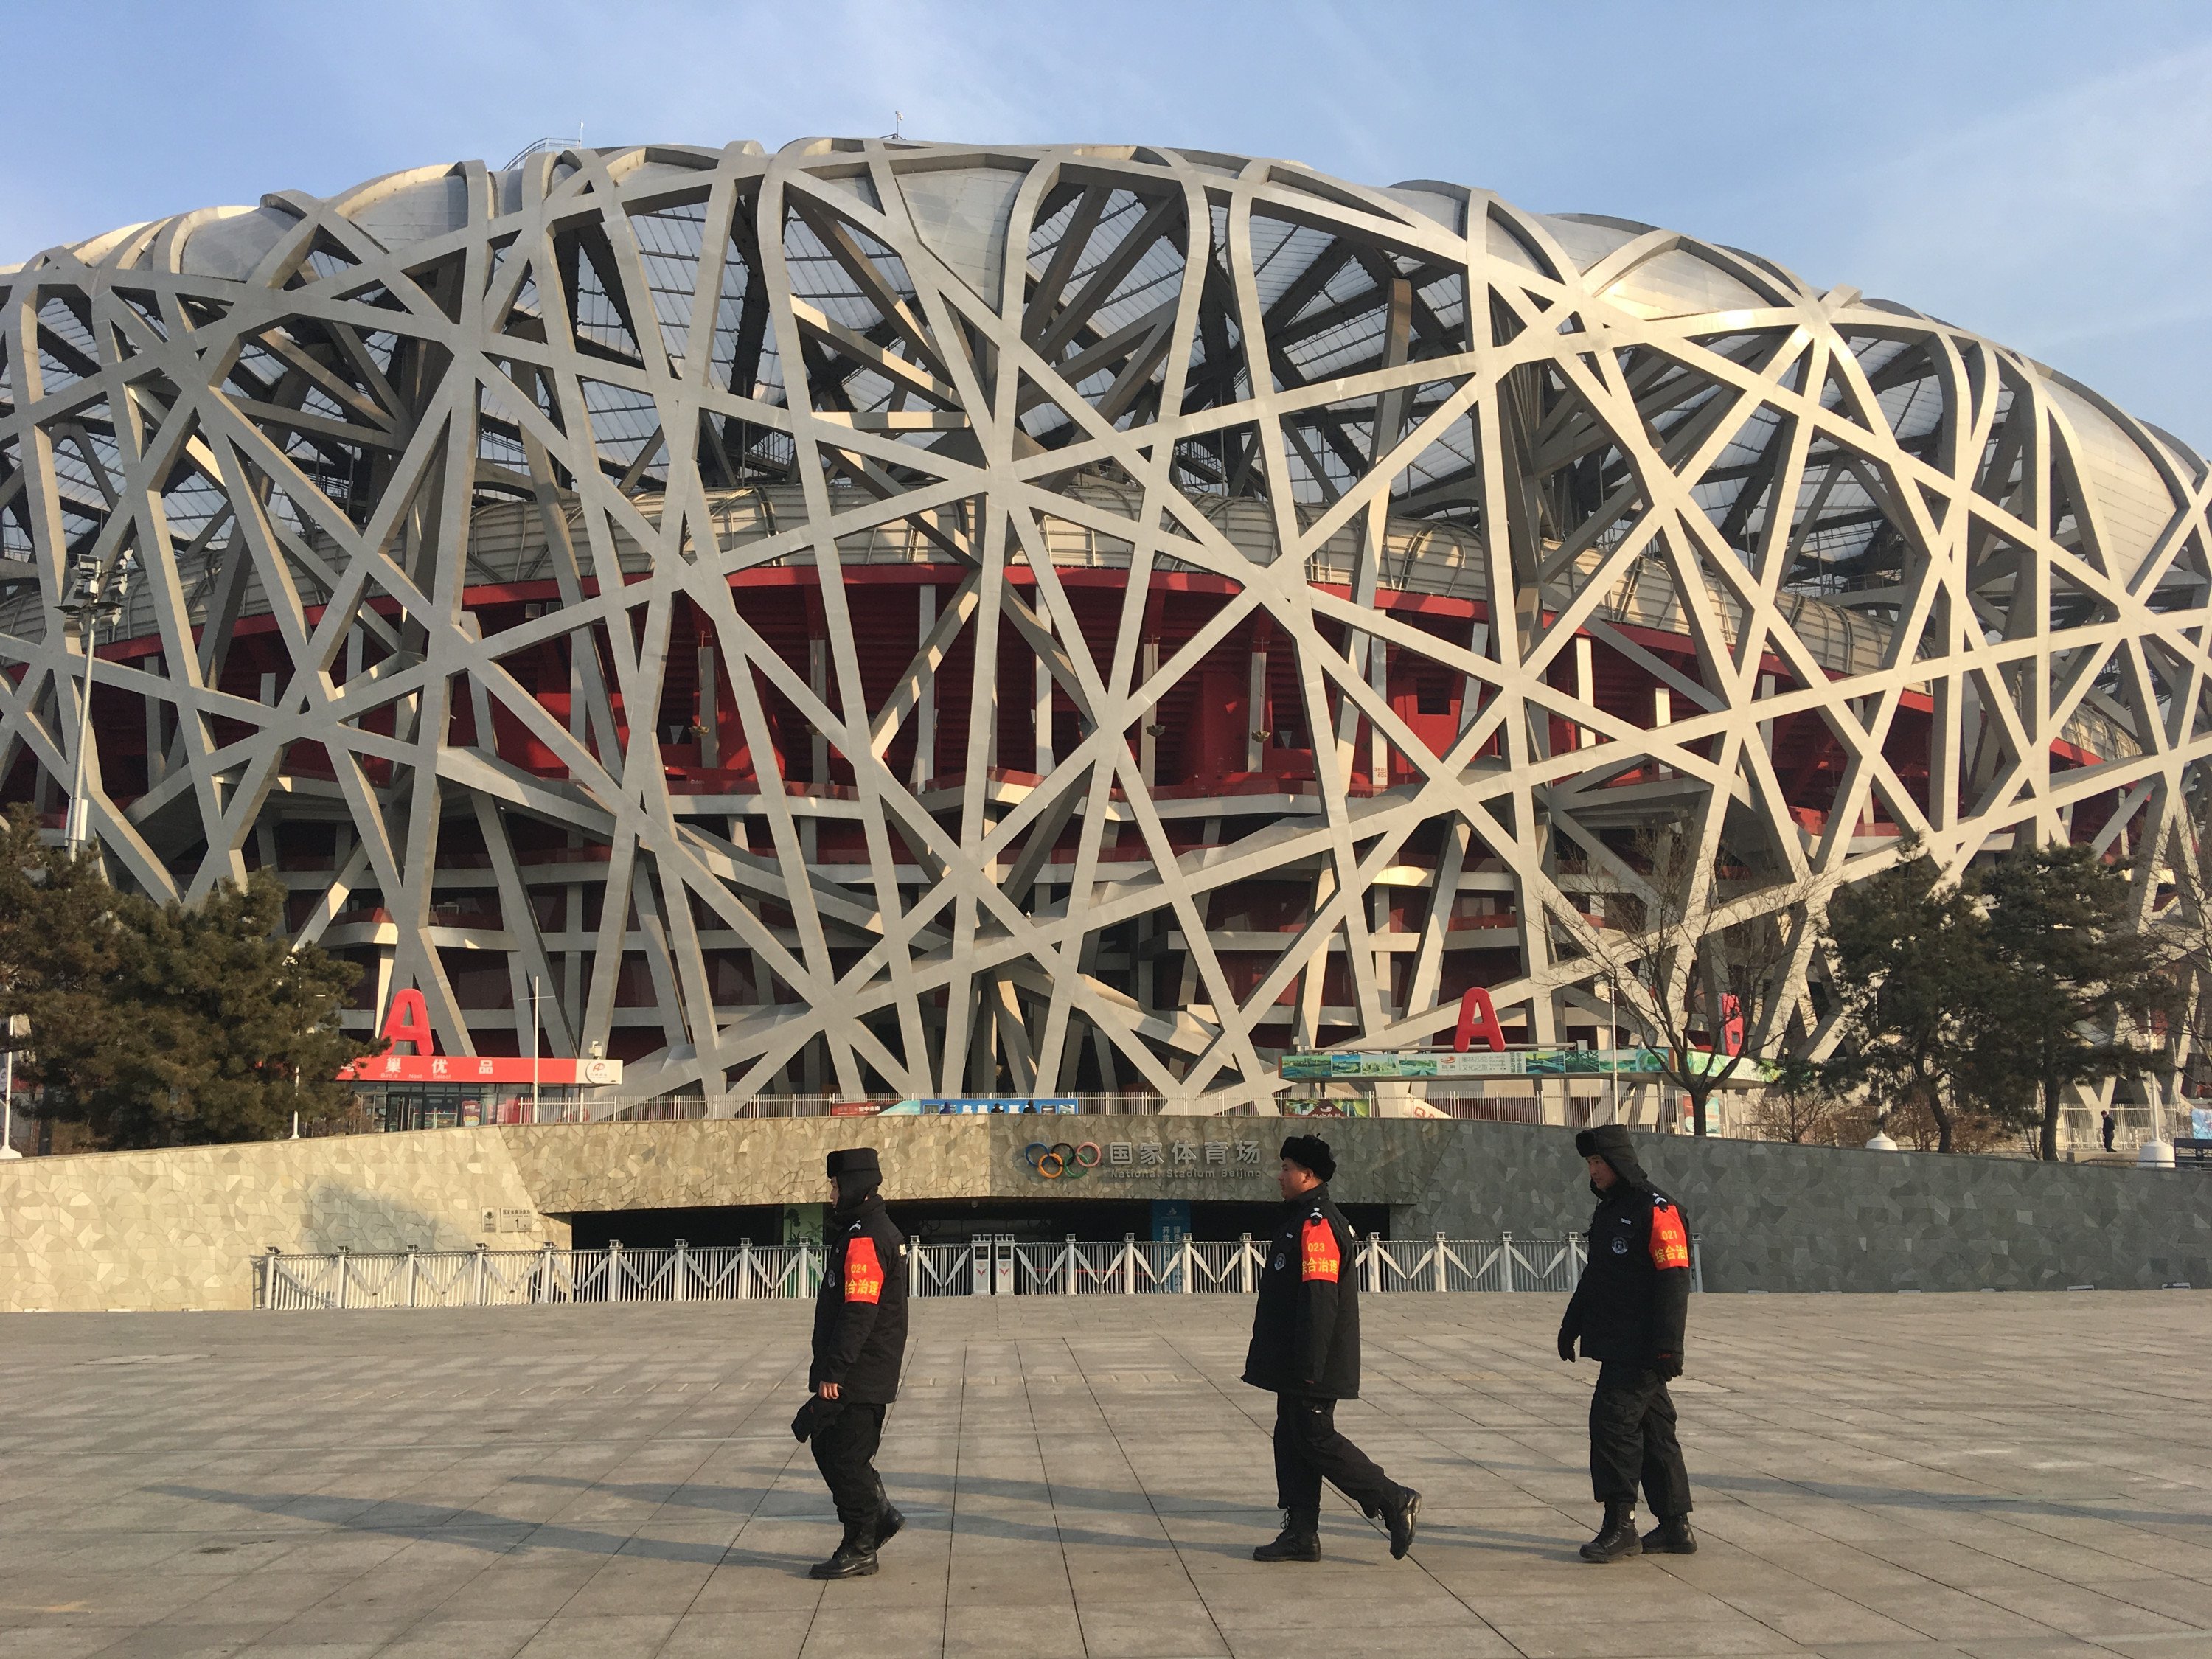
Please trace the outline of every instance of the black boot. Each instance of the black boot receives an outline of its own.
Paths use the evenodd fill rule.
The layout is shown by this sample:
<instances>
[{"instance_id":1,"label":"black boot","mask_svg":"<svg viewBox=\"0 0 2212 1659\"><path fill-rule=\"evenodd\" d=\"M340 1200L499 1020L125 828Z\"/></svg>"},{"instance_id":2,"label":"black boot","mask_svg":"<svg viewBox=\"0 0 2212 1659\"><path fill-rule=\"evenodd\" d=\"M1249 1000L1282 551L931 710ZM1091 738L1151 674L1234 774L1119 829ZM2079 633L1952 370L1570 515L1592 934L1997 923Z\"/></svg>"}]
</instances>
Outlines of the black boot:
<instances>
[{"instance_id":1,"label":"black boot","mask_svg":"<svg viewBox=\"0 0 2212 1659\"><path fill-rule=\"evenodd\" d=\"M875 1535L869 1527L848 1524L840 1544L830 1558L810 1567L810 1577L819 1580L832 1580L872 1575L878 1571Z\"/></svg>"},{"instance_id":2,"label":"black boot","mask_svg":"<svg viewBox=\"0 0 2212 1659\"><path fill-rule=\"evenodd\" d=\"M1321 1554L1318 1536L1318 1508L1308 1510L1285 1510L1284 1528L1273 1541L1254 1548L1253 1559L1263 1562L1292 1561L1317 1562Z\"/></svg>"},{"instance_id":3,"label":"black boot","mask_svg":"<svg viewBox=\"0 0 2212 1659\"><path fill-rule=\"evenodd\" d=\"M902 1514L891 1504L879 1477L876 1483L878 1514L874 1527L874 1546L879 1550L902 1528L905 1519Z\"/></svg>"},{"instance_id":4,"label":"black boot","mask_svg":"<svg viewBox=\"0 0 2212 1659\"><path fill-rule=\"evenodd\" d=\"M1607 1563L1641 1554L1643 1547L1634 1527L1634 1506L1632 1501L1613 1500L1607 1502L1603 1525L1597 1536L1580 1548L1581 1558L1592 1562Z\"/></svg>"},{"instance_id":5,"label":"black boot","mask_svg":"<svg viewBox=\"0 0 2212 1659\"><path fill-rule=\"evenodd\" d=\"M1413 1540L1421 1498L1419 1491L1401 1486L1395 1489L1395 1496L1384 1501L1380 1507L1380 1515L1389 1530L1391 1556L1395 1559L1402 1559L1409 1551Z\"/></svg>"},{"instance_id":6,"label":"black boot","mask_svg":"<svg viewBox=\"0 0 2212 1659\"><path fill-rule=\"evenodd\" d=\"M1656 1526L1641 1538L1641 1549L1646 1553L1692 1554L1697 1553L1698 1542L1686 1515L1669 1517L1662 1517Z\"/></svg>"}]
</instances>

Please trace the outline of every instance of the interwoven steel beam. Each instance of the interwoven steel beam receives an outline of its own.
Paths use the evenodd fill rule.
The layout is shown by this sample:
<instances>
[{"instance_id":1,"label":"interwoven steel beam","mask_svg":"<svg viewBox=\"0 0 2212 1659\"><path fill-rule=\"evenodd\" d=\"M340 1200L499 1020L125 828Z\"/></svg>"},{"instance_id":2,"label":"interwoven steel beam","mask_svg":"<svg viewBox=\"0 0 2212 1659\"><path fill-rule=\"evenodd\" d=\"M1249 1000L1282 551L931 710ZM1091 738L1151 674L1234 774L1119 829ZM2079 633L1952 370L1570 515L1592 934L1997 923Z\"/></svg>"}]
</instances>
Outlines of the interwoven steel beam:
<instances>
[{"instance_id":1,"label":"interwoven steel beam","mask_svg":"<svg viewBox=\"0 0 2212 1659\"><path fill-rule=\"evenodd\" d=\"M1613 220L1537 216L1457 185L1361 187L1285 162L1142 149L966 147L846 140L541 153L500 173L470 162L125 228L0 273L0 792L59 819L76 748L83 647L58 612L73 562L133 554L148 573L98 671L87 773L91 827L118 874L153 892L190 894L264 866L294 886L294 927L362 963L364 1024L398 988L420 987L449 1051L518 1052L538 978L555 1049L605 1042L647 1090L1150 1091L1195 1103L1269 1092L1282 1050L1431 1040L1478 983L1539 1042L1592 1029L1606 1005L1590 981L1608 896L1634 888L1622 835L1667 816L1751 871L1718 904L1802 904L1921 838L1953 869L2012 837L2085 839L2138 856L2146 915L2207 753L2206 465L2195 452L2051 371L1958 327L1674 233ZM1808 942L1761 1042L1818 1048L1827 1008Z\"/></svg>"}]
</instances>

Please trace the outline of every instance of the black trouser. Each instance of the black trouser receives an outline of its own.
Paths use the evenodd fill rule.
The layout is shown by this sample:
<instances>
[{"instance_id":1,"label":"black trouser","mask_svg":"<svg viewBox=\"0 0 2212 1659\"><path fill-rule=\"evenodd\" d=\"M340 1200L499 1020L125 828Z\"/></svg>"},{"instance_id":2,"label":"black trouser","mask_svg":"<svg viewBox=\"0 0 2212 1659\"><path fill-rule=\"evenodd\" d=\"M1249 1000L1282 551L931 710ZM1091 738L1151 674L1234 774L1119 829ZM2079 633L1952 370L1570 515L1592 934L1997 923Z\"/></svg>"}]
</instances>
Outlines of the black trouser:
<instances>
[{"instance_id":1,"label":"black trouser","mask_svg":"<svg viewBox=\"0 0 2212 1659\"><path fill-rule=\"evenodd\" d=\"M1619 1361L1603 1362L1589 1408L1590 1465L1595 1497L1601 1503L1634 1502L1639 1481L1650 1513L1662 1519L1689 1514L1692 1506L1688 1477L1676 1436L1676 1412L1663 1379L1648 1365Z\"/></svg>"},{"instance_id":2,"label":"black trouser","mask_svg":"<svg viewBox=\"0 0 2212 1659\"><path fill-rule=\"evenodd\" d=\"M881 1404L823 1401L821 1406L831 1408L827 1421L818 1424L810 1441L814 1458L833 1498L838 1516L848 1529L872 1529L884 1501L882 1485L872 1461L878 1447L887 1407Z\"/></svg>"},{"instance_id":3,"label":"black trouser","mask_svg":"<svg viewBox=\"0 0 2212 1659\"><path fill-rule=\"evenodd\" d=\"M1384 1471L1334 1427L1335 1401L1279 1393L1273 1440L1279 1506L1293 1512L1318 1510L1322 1481L1326 1479L1370 1514L1397 1490Z\"/></svg>"}]
</instances>

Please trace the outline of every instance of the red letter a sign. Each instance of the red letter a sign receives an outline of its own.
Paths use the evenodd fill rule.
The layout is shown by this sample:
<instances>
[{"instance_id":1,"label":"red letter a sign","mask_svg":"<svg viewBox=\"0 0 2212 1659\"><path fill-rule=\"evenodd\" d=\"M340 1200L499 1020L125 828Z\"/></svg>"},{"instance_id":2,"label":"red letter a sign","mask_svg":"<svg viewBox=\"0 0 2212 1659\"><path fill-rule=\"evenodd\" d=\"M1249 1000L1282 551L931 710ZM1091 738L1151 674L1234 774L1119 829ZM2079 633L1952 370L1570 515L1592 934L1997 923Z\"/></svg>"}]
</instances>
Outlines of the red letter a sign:
<instances>
[{"instance_id":1,"label":"red letter a sign","mask_svg":"<svg viewBox=\"0 0 2212 1659\"><path fill-rule=\"evenodd\" d=\"M411 1043L417 1055L428 1055L434 1052L434 1038L423 995L419 990L410 988L397 992L392 1000L382 1034L395 1048L401 1043Z\"/></svg>"},{"instance_id":2,"label":"red letter a sign","mask_svg":"<svg viewBox=\"0 0 2212 1659\"><path fill-rule=\"evenodd\" d=\"M1480 1030L1486 1046L1493 1052L1503 1052L1506 1048L1505 1038L1487 989L1479 987L1469 989L1462 998L1454 1042L1454 1052L1463 1053L1468 1049L1472 1036Z\"/></svg>"}]
</instances>

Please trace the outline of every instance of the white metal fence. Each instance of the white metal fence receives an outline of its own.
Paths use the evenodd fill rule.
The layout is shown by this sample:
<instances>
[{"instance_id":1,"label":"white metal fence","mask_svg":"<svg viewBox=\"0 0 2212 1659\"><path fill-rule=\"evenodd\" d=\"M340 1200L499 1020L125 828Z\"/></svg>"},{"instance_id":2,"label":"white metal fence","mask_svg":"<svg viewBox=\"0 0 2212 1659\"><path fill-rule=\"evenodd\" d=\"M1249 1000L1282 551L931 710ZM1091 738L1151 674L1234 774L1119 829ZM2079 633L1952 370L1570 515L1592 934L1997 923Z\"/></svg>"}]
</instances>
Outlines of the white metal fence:
<instances>
[{"instance_id":1,"label":"white metal fence","mask_svg":"<svg viewBox=\"0 0 2212 1659\"><path fill-rule=\"evenodd\" d=\"M253 1306L276 1310L472 1307L586 1303L805 1299L816 1294L823 1273L820 1249L811 1244L694 1247L681 1242L668 1249L491 1250L290 1254L273 1249L253 1259ZM1122 1296L1251 1293L1265 1265L1267 1246L1248 1236L1237 1239L1035 1243L1002 1237L909 1247L906 1261L909 1297L925 1298L992 1295ZM1492 1239L1360 1240L1354 1255L1359 1285L1369 1293L1562 1291L1572 1289L1587 1257L1583 1237L1516 1240L1510 1233ZM1692 1285L1703 1290L1700 1237L1692 1237Z\"/></svg>"},{"instance_id":2,"label":"white metal fence","mask_svg":"<svg viewBox=\"0 0 2212 1659\"><path fill-rule=\"evenodd\" d=\"M820 1283L820 1251L805 1245L764 1247L746 1243L730 1247L645 1249L491 1250L375 1253L291 1254L273 1250L254 1259L254 1306L276 1310L471 1307L587 1302L664 1302L811 1297Z\"/></svg>"}]
</instances>

